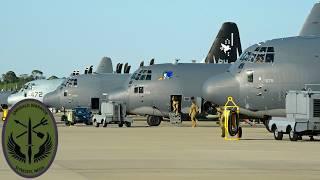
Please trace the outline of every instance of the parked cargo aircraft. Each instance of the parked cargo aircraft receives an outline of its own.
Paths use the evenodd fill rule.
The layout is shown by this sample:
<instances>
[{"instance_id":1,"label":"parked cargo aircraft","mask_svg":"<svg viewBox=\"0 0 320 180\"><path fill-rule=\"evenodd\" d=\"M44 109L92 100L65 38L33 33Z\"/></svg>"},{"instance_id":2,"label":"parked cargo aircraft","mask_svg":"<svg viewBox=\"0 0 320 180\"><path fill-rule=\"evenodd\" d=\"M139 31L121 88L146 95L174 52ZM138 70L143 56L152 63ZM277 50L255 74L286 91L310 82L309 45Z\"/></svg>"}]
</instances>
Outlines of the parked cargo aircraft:
<instances>
[{"instance_id":1,"label":"parked cargo aircraft","mask_svg":"<svg viewBox=\"0 0 320 180\"><path fill-rule=\"evenodd\" d=\"M183 106L180 108L182 112L186 112L186 106L189 106L191 96L200 97L202 81L214 74L223 72L229 67L229 63L234 62L242 51L240 43L240 39L238 29L235 23L228 22L223 24L204 62L211 64L196 63L158 64L154 64L154 60L151 59L150 66L144 66L143 61L140 65L140 68L131 77L127 74L123 77L118 74L102 75L94 77L85 76L81 77L82 81L77 76L77 87L62 87L58 90L47 95L44 100L47 105L57 107L63 106L67 108L73 108L77 106L83 106L95 109L99 107L99 100L106 97L101 94L110 94L108 98L120 97L122 101L126 97L130 102L126 102L129 107L128 112L135 114L151 115L152 120L147 122L152 126L159 125L163 116L167 117L170 110L170 100L172 95L178 95ZM221 48L221 43L231 48L223 52ZM189 87L197 87L195 91L188 91ZM133 94L121 94L126 91ZM120 96L110 92L119 92ZM152 102L159 102L160 104ZM128 90L123 90L128 88Z\"/></svg>"},{"instance_id":2,"label":"parked cargo aircraft","mask_svg":"<svg viewBox=\"0 0 320 180\"><path fill-rule=\"evenodd\" d=\"M320 67L320 24L320 5L318 2L313 8L302 29L299 36L269 40L252 46L246 49L244 53L238 59L225 73L212 77L206 81L203 87L203 98L218 105L223 105L226 101L228 96L232 96L241 107L240 111L243 115L266 119L267 120L273 116L285 116L285 99L286 93L290 90L300 90L305 89L320 90L320 75L319 71ZM314 111L320 111L319 106L314 106Z\"/></svg>"},{"instance_id":3,"label":"parked cargo aircraft","mask_svg":"<svg viewBox=\"0 0 320 180\"><path fill-rule=\"evenodd\" d=\"M45 80L37 80L31 81L25 84L24 85L19 91L13 94L11 94L8 98L8 103L9 105L13 105L20 101L24 99L34 99L38 100L42 102L43 100L43 98L46 93L54 91L64 80L65 79L59 79L47 80L43 79Z\"/></svg>"},{"instance_id":4,"label":"parked cargo aircraft","mask_svg":"<svg viewBox=\"0 0 320 180\"><path fill-rule=\"evenodd\" d=\"M43 98L46 94L51 92L55 90L60 85L64 82L65 82L65 84L69 83L70 79L55 79L51 80L37 80L31 81L27 83L17 92L7 97L7 100L9 105L13 105L18 102L26 98L39 100L39 101L43 102ZM113 72L111 59L107 57L103 57L98 66L97 65L96 73L108 73ZM87 68L85 72L86 73L92 73L92 70L93 66L92 66L88 68ZM79 72L75 70L72 74L73 76L79 74Z\"/></svg>"},{"instance_id":5,"label":"parked cargo aircraft","mask_svg":"<svg viewBox=\"0 0 320 180\"><path fill-rule=\"evenodd\" d=\"M83 74L69 77L64 83L60 85L57 89L52 92L47 94L44 99L44 103L50 107L53 107L58 109L63 108L68 109L72 109L79 106L84 107L88 107L94 110L99 110L102 99L106 99L104 94L112 91L122 87L126 81L130 76L129 72L131 67L127 62L124 66L124 70L121 74L123 64L117 64L116 72L108 73L90 73L90 68L88 73Z\"/></svg>"},{"instance_id":6,"label":"parked cargo aircraft","mask_svg":"<svg viewBox=\"0 0 320 180\"><path fill-rule=\"evenodd\" d=\"M237 54L241 54L240 38L236 24L232 23L224 23L213 45L215 48L211 48L209 54L206 59L206 62L216 62L216 60L223 63L211 63L207 64L199 63L180 63L156 64L148 66L142 66L132 75L130 80L123 90L110 93L109 96L109 100L114 101L119 101L125 103L127 112L133 114L144 115L148 115L147 122L150 126L158 126L164 117L169 117L169 113L173 111L172 100L176 98L179 103L178 111L181 113L183 120L188 118L188 111L190 107L192 97L196 98L203 111L209 109L211 104L206 104L201 97L201 88L204 82L208 77L225 72L232 62L237 58ZM223 57L226 59L219 59ZM210 53L215 52L215 54Z\"/></svg>"}]
</instances>

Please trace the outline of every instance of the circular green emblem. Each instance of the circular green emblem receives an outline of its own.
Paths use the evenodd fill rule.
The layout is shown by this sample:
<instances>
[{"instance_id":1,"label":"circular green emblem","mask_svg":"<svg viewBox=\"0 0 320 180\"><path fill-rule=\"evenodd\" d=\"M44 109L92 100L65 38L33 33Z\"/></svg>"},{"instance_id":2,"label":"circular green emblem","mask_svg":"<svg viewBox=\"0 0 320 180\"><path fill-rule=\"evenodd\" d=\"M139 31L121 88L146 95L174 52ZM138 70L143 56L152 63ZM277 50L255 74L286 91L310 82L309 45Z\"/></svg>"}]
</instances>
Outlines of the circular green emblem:
<instances>
[{"instance_id":1,"label":"circular green emblem","mask_svg":"<svg viewBox=\"0 0 320 180\"><path fill-rule=\"evenodd\" d=\"M2 133L2 144L4 155L8 163L12 170L21 176L27 178L32 178L37 177L44 173L50 166L55 158L58 142L58 133L54 117L47 107L39 101L30 99L26 99L19 102L11 108L4 123Z\"/></svg>"}]
</instances>

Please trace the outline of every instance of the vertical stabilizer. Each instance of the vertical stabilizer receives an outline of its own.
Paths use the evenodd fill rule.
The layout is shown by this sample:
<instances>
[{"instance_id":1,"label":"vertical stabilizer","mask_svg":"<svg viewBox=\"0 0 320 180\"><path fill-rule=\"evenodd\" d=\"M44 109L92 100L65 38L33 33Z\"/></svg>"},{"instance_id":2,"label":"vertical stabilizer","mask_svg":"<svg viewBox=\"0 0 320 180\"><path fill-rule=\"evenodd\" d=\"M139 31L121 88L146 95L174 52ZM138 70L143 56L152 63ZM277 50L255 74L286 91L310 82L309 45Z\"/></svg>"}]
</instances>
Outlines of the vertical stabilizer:
<instances>
[{"instance_id":1,"label":"vertical stabilizer","mask_svg":"<svg viewBox=\"0 0 320 180\"><path fill-rule=\"evenodd\" d=\"M222 25L222 26L216 38L213 43L205 60L205 63L230 63L235 62L239 55L241 55L242 51L241 42L238 28L236 24L232 22L227 22Z\"/></svg>"},{"instance_id":2,"label":"vertical stabilizer","mask_svg":"<svg viewBox=\"0 0 320 180\"><path fill-rule=\"evenodd\" d=\"M316 3L312 9L305 22L300 32L299 36L320 36L320 3Z\"/></svg>"},{"instance_id":3,"label":"vertical stabilizer","mask_svg":"<svg viewBox=\"0 0 320 180\"><path fill-rule=\"evenodd\" d=\"M96 70L96 73L112 73L113 71L112 62L111 58L107 57L103 57L98 66Z\"/></svg>"}]
</instances>

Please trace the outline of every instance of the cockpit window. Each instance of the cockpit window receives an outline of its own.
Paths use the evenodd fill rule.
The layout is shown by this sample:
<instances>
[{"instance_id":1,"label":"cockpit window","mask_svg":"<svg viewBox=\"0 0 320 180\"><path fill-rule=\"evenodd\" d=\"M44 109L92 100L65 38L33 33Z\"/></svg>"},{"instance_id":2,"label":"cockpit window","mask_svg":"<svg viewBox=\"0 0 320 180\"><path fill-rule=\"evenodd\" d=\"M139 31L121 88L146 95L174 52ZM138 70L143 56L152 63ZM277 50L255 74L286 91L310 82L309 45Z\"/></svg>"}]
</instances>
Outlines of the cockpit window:
<instances>
[{"instance_id":1,"label":"cockpit window","mask_svg":"<svg viewBox=\"0 0 320 180\"><path fill-rule=\"evenodd\" d=\"M76 78L70 78L66 80L67 81L63 83L62 86L74 87L78 85L78 82Z\"/></svg>"},{"instance_id":2,"label":"cockpit window","mask_svg":"<svg viewBox=\"0 0 320 180\"><path fill-rule=\"evenodd\" d=\"M252 52L248 51L243 53L240 57L240 61L246 61L254 63L273 63L274 61L275 56L274 51L274 47L257 47L254 52Z\"/></svg>"},{"instance_id":3,"label":"cockpit window","mask_svg":"<svg viewBox=\"0 0 320 180\"><path fill-rule=\"evenodd\" d=\"M266 55L266 61L264 62L269 63L273 63L274 61L274 54L273 53L269 53L267 54Z\"/></svg>"},{"instance_id":4,"label":"cockpit window","mask_svg":"<svg viewBox=\"0 0 320 180\"><path fill-rule=\"evenodd\" d=\"M258 54L256 57L255 62L258 63L263 63L264 61L265 54Z\"/></svg>"},{"instance_id":5,"label":"cockpit window","mask_svg":"<svg viewBox=\"0 0 320 180\"><path fill-rule=\"evenodd\" d=\"M146 77L146 80L151 80L151 75L149 73Z\"/></svg>"},{"instance_id":6,"label":"cockpit window","mask_svg":"<svg viewBox=\"0 0 320 180\"><path fill-rule=\"evenodd\" d=\"M134 73L131 77L132 80L136 78L135 77L137 74L138 73Z\"/></svg>"},{"instance_id":7,"label":"cockpit window","mask_svg":"<svg viewBox=\"0 0 320 180\"><path fill-rule=\"evenodd\" d=\"M140 72L137 76L136 74L135 80L139 80L139 79L141 75Z\"/></svg>"},{"instance_id":8,"label":"cockpit window","mask_svg":"<svg viewBox=\"0 0 320 180\"><path fill-rule=\"evenodd\" d=\"M266 52L266 47L261 47L260 51L258 52Z\"/></svg>"},{"instance_id":9,"label":"cockpit window","mask_svg":"<svg viewBox=\"0 0 320 180\"><path fill-rule=\"evenodd\" d=\"M133 80L151 80L152 74L152 70L150 70L144 69L146 70L140 70L139 73L140 74L134 73L131 78Z\"/></svg>"},{"instance_id":10,"label":"cockpit window","mask_svg":"<svg viewBox=\"0 0 320 180\"><path fill-rule=\"evenodd\" d=\"M145 80L146 76L144 73L143 75L141 75L139 80Z\"/></svg>"},{"instance_id":11,"label":"cockpit window","mask_svg":"<svg viewBox=\"0 0 320 180\"><path fill-rule=\"evenodd\" d=\"M268 47L267 52L274 52L274 47Z\"/></svg>"}]
</instances>

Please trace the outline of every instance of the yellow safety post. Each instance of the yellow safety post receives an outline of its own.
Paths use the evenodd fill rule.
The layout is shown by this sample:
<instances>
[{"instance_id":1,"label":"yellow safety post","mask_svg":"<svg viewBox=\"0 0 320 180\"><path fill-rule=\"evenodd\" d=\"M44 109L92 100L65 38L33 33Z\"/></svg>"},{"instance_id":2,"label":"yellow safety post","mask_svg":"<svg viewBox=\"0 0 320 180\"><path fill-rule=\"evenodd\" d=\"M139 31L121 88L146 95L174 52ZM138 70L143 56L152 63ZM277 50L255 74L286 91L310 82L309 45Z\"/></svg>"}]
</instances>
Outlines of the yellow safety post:
<instances>
[{"instance_id":1,"label":"yellow safety post","mask_svg":"<svg viewBox=\"0 0 320 180\"><path fill-rule=\"evenodd\" d=\"M3 111L2 117L2 121L5 121L6 118L8 113L8 109L7 105L4 105L1 107Z\"/></svg>"},{"instance_id":2,"label":"yellow safety post","mask_svg":"<svg viewBox=\"0 0 320 180\"><path fill-rule=\"evenodd\" d=\"M224 116L225 134L225 138L223 139L228 140L238 140L241 138L237 137L229 137L229 133L228 126L229 117L231 110L232 110L236 109L236 113L239 114L240 112L240 110L239 106L237 106L232 97L228 97L228 99L224 106L224 110L223 114Z\"/></svg>"}]
</instances>

